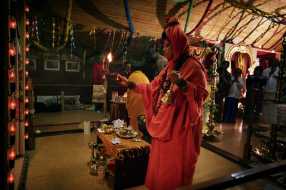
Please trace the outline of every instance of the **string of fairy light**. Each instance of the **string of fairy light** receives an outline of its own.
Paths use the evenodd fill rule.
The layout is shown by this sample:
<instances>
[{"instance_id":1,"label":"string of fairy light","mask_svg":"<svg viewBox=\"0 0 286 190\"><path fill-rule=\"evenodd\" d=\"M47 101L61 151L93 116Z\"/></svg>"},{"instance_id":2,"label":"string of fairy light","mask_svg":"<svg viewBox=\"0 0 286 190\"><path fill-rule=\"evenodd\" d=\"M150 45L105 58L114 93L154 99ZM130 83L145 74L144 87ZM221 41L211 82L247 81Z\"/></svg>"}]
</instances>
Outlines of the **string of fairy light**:
<instances>
[{"instance_id":1,"label":"string of fairy light","mask_svg":"<svg viewBox=\"0 0 286 190\"><path fill-rule=\"evenodd\" d=\"M29 111L30 105L30 101L29 92L31 89L31 83L29 83L29 73L25 66L23 67L25 74L24 78L25 90L23 101L22 103L24 104L24 118L25 136L24 134L25 140L25 144L28 144L29 136L28 128L30 124L29 118L30 110ZM29 45L30 47L29 41L30 37L29 32L30 21L29 20L29 13L30 11L28 6L26 4L24 13L25 23L25 41L24 45L25 53L25 65L31 64L28 58L28 55L30 51Z\"/></svg>"},{"instance_id":2,"label":"string of fairy light","mask_svg":"<svg viewBox=\"0 0 286 190\"><path fill-rule=\"evenodd\" d=\"M9 190L14 190L15 173L14 169L15 165L16 151L16 134L19 127L25 127L25 132L24 137L26 141L29 139L28 130L29 124L28 117L30 113L29 108L29 98L24 95L32 88L28 85L27 80L29 75L28 71L25 71L25 65L30 63L27 55L30 50L29 43L28 45L29 35L28 28L30 24L28 17L29 7L25 5L24 12L24 23L25 27L24 34L23 38L24 38L23 48L24 52L23 61L22 63L18 58L19 53L20 55L19 49L17 46L17 37L19 25L16 20L17 4L17 0L9 0L9 10L8 23L9 33L8 68L8 121L7 125L8 129L8 147L7 151L8 169L7 181ZM17 82L21 79L24 84L24 89L17 87ZM25 116L22 118L18 116L17 112ZM21 108L21 105L25 105L23 107L24 109ZM19 123L24 122L24 125ZM20 68L18 71L17 67ZM19 75L24 74L21 76Z\"/></svg>"},{"instance_id":3,"label":"string of fairy light","mask_svg":"<svg viewBox=\"0 0 286 190\"><path fill-rule=\"evenodd\" d=\"M15 177L14 170L16 154L15 141L17 123L16 116L17 103L16 94L16 58L17 53L16 46L17 29L16 14L16 1L9 1L9 18L8 16L9 22L9 48L8 55L9 59L8 68L8 120L8 148L7 152L8 168L8 174L7 178L8 186L9 189L14 189L14 183Z\"/></svg>"}]
</instances>

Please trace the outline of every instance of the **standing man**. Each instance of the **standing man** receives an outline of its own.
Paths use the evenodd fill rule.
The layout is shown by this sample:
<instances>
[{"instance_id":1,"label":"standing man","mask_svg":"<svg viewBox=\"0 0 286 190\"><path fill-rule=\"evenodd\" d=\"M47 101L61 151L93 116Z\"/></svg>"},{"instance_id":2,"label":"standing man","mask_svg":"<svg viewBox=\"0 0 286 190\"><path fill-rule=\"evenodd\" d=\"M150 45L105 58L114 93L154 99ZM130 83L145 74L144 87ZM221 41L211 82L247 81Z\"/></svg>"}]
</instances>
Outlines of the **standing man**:
<instances>
[{"instance_id":1,"label":"standing man","mask_svg":"<svg viewBox=\"0 0 286 190\"><path fill-rule=\"evenodd\" d=\"M217 90L215 94L215 98L216 108L217 108L215 112L215 121L218 122L222 122L223 118L223 111L224 101L227 96L232 83L231 80L231 75L227 70L227 69L229 66L229 62L227 61L223 61L220 67L218 67L217 71L219 75L219 81L217 84Z\"/></svg>"}]
</instances>

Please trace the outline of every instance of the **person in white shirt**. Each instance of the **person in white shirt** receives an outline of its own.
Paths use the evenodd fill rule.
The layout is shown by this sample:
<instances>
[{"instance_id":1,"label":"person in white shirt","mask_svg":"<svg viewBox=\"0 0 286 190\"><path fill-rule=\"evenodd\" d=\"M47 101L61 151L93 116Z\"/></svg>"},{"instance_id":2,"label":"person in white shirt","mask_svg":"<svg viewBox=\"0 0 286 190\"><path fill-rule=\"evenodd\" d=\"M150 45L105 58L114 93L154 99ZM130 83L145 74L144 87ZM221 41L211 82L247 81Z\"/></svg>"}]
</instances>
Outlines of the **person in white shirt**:
<instances>
[{"instance_id":1,"label":"person in white shirt","mask_svg":"<svg viewBox=\"0 0 286 190\"><path fill-rule=\"evenodd\" d=\"M236 116L238 108L238 103L241 96L243 90L245 89L244 80L241 78L242 70L238 68L236 68L234 74L233 72L232 80L232 84L229 90L228 96L226 98L224 106L224 112L223 121L229 123L234 123L236 119Z\"/></svg>"},{"instance_id":2,"label":"person in white shirt","mask_svg":"<svg viewBox=\"0 0 286 190\"><path fill-rule=\"evenodd\" d=\"M274 61L271 61L269 67L264 70L263 73L263 78L264 76L267 80L266 84L264 88L264 92L273 93L275 93L277 89L277 80L279 76L279 68L276 60L272 60Z\"/></svg>"}]
</instances>

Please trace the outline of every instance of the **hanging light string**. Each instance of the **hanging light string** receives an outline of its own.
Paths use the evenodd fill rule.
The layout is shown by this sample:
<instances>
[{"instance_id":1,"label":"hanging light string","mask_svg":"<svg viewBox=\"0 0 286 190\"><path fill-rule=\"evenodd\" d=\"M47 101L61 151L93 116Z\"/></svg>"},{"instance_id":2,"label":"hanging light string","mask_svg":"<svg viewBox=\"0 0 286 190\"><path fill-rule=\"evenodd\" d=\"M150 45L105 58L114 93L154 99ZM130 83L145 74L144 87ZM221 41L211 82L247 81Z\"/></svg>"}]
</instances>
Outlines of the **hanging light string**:
<instances>
[{"instance_id":1,"label":"hanging light string","mask_svg":"<svg viewBox=\"0 0 286 190\"><path fill-rule=\"evenodd\" d=\"M38 20L39 19L35 18L35 28L36 36L36 40L39 42L40 41L39 36L38 24Z\"/></svg>"},{"instance_id":2,"label":"hanging light string","mask_svg":"<svg viewBox=\"0 0 286 190\"><path fill-rule=\"evenodd\" d=\"M24 126L25 132L24 137L26 142L25 144L27 148L29 144L29 142L28 144L29 138L29 134L30 116L29 118L30 112L30 104L29 97L31 86L30 87L31 83L29 81L28 69L27 65L31 63L30 62L28 58L29 51L29 39L31 38L27 37L29 36L29 24L26 23L29 23L29 8L26 4L25 11L25 17L26 21L25 30L27 35L26 34L25 41L25 59L26 57L24 68L25 73L24 78L25 80L24 85L25 83L25 88L24 99L22 100L24 105ZM54 29L53 32L53 44L51 45L54 45ZM53 22L53 29L54 27L54 20Z\"/></svg>"},{"instance_id":3,"label":"hanging light string","mask_svg":"<svg viewBox=\"0 0 286 190\"><path fill-rule=\"evenodd\" d=\"M119 49L119 47L121 43L123 37L122 33L123 35L122 31L119 30L118 33L118 40L117 38L116 42L114 46L116 47L114 47L117 52Z\"/></svg>"},{"instance_id":4,"label":"hanging light string","mask_svg":"<svg viewBox=\"0 0 286 190\"><path fill-rule=\"evenodd\" d=\"M108 34L106 42L104 49L104 52L106 52L109 44L112 37L111 38L112 33L108 31L107 34Z\"/></svg>"},{"instance_id":5,"label":"hanging light string","mask_svg":"<svg viewBox=\"0 0 286 190\"><path fill-rule=\"evenodd\" d=\"M114 50L113 49L114 42L116 33L116 31L112 30L112 39L110 51Z\"/></svg>"},{"instance_id":6,"label":"hanging light string","mask_svg":"<svg viewBox=\"0 0 286 190\"><path fill-rule=\"evenodd\" d=\"M68 9L65 23L66 25L66 27L64 35L64 40L62 44L54 48L52 49L57 52L61 50L66 47L67 43L68 44L70 33L72 27L71 18L72 4L72 0L69 0L68 7ZM33 44L39 48L40 49L44 51L50 51L50 48L40 43L40 40L36 41L37 40L32 40Z\"/></svg>"},{"instance_id":7,"label":"hanging light string","mask_svg":"<svg viewBox=\"0 0 286 190\"><path fill-rule=\"evenodd\" d=\"M75 48L75 42L74 33L73 26L71 26L70 35L70 55L72 58L73 48Z\"/></svg>"},{"instance_id":8,"label":"hanging light string","mask_svg":"<svg viewBox=\"0 0 286 190\"><path fill-rule=\"evenodd\" d=\"M61 28L59 23L60 23L59 19L57 19L58 24L57 25L57 32L56 30L57 37L57 41L56 44L58 48L60 46L61 38Z\"/></svg>"},{"instance_id":9,"label":"hanging light string","mask_svg":"<svg viewBox=\"0 0 286 190\"><path fill-rule=\"evenodd\" d=\"M90 40L93 40L94 44L95 47L96 45L96 28L94 27L92 27L89 33Z\"/></svg>"},{"instance_id":10,"label":"hanging light string","mask_svg":"<svg viewBox=\"0 0 286 190\"><path fill-rule=\"evenodd\" d=\"M127 60L127 54L128 50L127 52L128 49L127 44L127 40L128 32L126 32L125 38L123 44L123 49L122 47L123 51L122 49L123 53L123 58L122 59L124 60L122 60L124 64Z\"/></svg>"},{"instance_id":11,"label":"hanging light string","mask_svg":"<svg viewBox=\"0 0 286 190\"><path fill-rule=\"evenodd\" d=\"M52 48L56 47L55 46L55 29L56 23L55 25L55 20L53 17L52 22Z\"/></svg>"},{"instance_id":12,"label":"hanging light string","mask_svg":"<svg viewBox=\"0 0 286 190\"><path fill-rule=\"evenodd\" d=\"M16 113L17 108L16 89L16 73L17 51L16 44L17 32L16 9L16 1L9 0L8 3L9 14L8 18L9 36L9 43L8 60L9 58L8 67L8 109L8 123L6 127L8 128L8 147L7 151L8 171L7 181L8 183L8 190L14 190L14 185L15 177L14 172L16 153L15 147L16 135L17 126Z\"/></svg>"}]
</instances>

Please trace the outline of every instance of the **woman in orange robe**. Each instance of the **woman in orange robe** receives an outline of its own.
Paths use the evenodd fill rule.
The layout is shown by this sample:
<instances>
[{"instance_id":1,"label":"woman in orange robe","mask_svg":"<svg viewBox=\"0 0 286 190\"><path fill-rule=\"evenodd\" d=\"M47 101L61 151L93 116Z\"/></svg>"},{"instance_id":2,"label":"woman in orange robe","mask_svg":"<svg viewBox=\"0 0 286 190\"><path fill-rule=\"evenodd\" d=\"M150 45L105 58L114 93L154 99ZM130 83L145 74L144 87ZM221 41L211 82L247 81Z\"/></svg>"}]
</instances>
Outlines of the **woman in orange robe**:
<instances>
[{"instance_id":1,"label":"woman in orange robe","mask_svg":"<svg viewBox=\"0 0 286 190\"><path fill-rule=\"evenodd\" d=\"M200 150L200 145L202 133L202 121L203 103L208 94L205 70L202 64L189 54L189 49L187 37L181 29L177 20L173 18L167 25L163 33L164 47L164 55L168 60L168 64L150 84L143 84L137 85L131 82L128 82L126 78L120 75L117 78L120 83L130 88L143 95L147 125L147 129L152 137L152 141L147 173L145 184L151 190L173 190L180 186L191 185L197 160Z\"/></svg>"}]
</instances>

